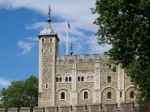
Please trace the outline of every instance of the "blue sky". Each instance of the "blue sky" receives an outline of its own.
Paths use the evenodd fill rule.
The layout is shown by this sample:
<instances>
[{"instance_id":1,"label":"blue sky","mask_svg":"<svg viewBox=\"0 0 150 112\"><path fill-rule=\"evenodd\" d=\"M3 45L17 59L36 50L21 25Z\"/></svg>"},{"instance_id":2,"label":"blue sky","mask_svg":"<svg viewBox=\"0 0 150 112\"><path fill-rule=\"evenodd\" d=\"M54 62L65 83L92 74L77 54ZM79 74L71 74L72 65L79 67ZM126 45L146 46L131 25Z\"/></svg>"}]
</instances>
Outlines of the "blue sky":
<instances>
[{"instance_id":1,"label":"blue sky","mask_svg":"<svg viewBox=\"0 0 150 112\"><path fill-rule=\"evenodd\" d=\"M7 87L11 81L24 79L31 75L35 75L38 76L38 40L37 36L47 23L45 22L47 18L48 5L51 4L52 10L52 26L54 30L58 35L60 39L60 46L59 48L61 56L65 54L66 29L67 21L70 21L71 28L70 31L70 36L72 40L73 44L73 48L74 54L82 54L87 53L91 54L96 53L102 54L103 52L108 50L111 47L107 45L99 46L97 43L96 36L94 35L97 30L97 28L93 23L95 16L91 14L90 8L94 6L95 0L37 0L0 0L0 88Z\"/></svg>"}]
</instances>

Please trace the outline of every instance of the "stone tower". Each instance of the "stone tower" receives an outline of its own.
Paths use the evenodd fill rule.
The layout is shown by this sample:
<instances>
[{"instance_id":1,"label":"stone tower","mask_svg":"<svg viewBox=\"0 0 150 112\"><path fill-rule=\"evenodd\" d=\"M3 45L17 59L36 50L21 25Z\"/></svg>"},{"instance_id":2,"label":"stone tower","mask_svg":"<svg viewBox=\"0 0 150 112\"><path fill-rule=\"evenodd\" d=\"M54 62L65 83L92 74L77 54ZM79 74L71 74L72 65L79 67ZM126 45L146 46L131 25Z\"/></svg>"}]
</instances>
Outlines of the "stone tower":
<instances>
[{"instance_id":1,"label":"stone tower","mask_svg":"<svg viewBox=\"0 0 150 112\"><path fill-rule=\"evenodd\" d=\"M56 59L58 52L58 45L59 39L57 35L54 31L51 26L51 20L50 16L51 10L49 7L48 20L47 19L48 24L47 27L43 29L39 35L38 34L39 40L39 98L38 105L41 107L46 106L55 106L55 71Z\"/></svg>"}]
</instances>

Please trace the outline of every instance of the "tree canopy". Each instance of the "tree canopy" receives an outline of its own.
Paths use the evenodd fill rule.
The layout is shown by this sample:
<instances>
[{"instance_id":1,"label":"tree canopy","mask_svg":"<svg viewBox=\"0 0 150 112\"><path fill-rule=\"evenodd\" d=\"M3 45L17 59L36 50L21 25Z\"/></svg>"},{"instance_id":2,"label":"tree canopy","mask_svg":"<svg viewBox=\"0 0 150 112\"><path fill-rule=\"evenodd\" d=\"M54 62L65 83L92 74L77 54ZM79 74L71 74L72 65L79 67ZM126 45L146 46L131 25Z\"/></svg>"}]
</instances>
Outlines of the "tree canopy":
<instances>
[{"instance_id":1,"label":"tree canopy","mask_svg":"<svg viewBox=\"0 0 150 112\"><path fill-rule=\"evenodd\" d=\"M16 81L12 82L10 86L9 87L5 89L5 88L1 90L1 102L2 102L1 106L6 108L11 107L20 107L35 106L37 105L38 95L38 78L34 76L31 76L25 80Z\"/></svg>"},{"instance_id":2,"label":"tree canopy","mask_svg":"<svg viewBox=\"0 0 150 112\"><path fill-rule=\"evenodd\" d=\"M117 64L121 63L122 65L127 71L131 78L131 79L137 86L139 90L139 95L141 100L150 100L150 12L149 14L150 8L150 0L97 0L96 3L94 10L93 8L93 13L99 16L96 18L95 23L98 27L97 35L98 37L98 43L100 44L107 43L112 45L112 47L109 51L110 59L115 61Z\"/></svg>"}]
</instances>

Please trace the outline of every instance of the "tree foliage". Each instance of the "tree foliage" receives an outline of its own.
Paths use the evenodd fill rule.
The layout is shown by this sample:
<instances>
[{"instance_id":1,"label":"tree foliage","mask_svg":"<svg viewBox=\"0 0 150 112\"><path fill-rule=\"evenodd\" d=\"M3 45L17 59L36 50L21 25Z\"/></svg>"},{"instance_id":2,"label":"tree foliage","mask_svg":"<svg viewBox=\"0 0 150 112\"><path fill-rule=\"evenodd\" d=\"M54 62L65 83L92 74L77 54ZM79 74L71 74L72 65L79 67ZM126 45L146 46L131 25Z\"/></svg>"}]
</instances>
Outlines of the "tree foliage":
<instances>
[{"instance_id":1,"label":"tree foliage","mask_svg":"<svg viewBox=\"0 0 150 112\"><path fill-rule=\"evenodd\" d=\"M37 77L33 76L31 76L25 80L16 81L12 82L10 86L9 87L5 89L5 88L1 90L1 98L2 104L1 106L6 108L11 107L20 107L33 106L37 105L38 95L38 81Z\"/></svg>"},{"instance_id":2,"label":"tree foliage","mask_svg":"<svg viewBox=\"0 0 150 112\"><path fill-rule=\"evenodd\" d=\"M96 20L95 19L95 24L98 25L98 33L97 31L99 45L100 44L107 43L112 45L112 49L109 50L109 54L111 59L118 63L121 63L124 68L128 71L131 78L135 83L139 89L140 93L140 99L145 100L150 100L150 12L149 14L150 8L150 0L97 0L95 8L93 10L93 14L94 12L98 16Z\"/></svg>"}]
</instances>

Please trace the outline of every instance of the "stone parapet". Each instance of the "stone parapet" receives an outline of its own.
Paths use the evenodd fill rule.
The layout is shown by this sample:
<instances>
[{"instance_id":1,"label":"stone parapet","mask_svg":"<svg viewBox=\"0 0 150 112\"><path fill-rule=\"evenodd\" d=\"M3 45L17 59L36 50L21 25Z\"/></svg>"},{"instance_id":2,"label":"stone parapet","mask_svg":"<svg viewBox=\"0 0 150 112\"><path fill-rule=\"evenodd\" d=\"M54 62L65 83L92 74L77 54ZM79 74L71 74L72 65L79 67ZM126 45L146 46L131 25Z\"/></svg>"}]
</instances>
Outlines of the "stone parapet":
<instances>
[{"instance_id":1,"label":"stone parapet","mask_svg":"<svg viewBox=\"0 0 150 112\"><path fill-rule=\"evenodd\" d=\"M150 103L140 103L136 104L132 103L123 103L119 106L119 108L117 104L101 104L85 105L70 106L56 107L58 106L54 107L37 107L31 108L33 107L29 107L23 108L25 107L19 108L10 108L9 107L8 112L106 112L104 111L109 112L150 112ZM8 109L0 108L0 112L6 112L7 110Z\"/></svg>"}]
</instances>

